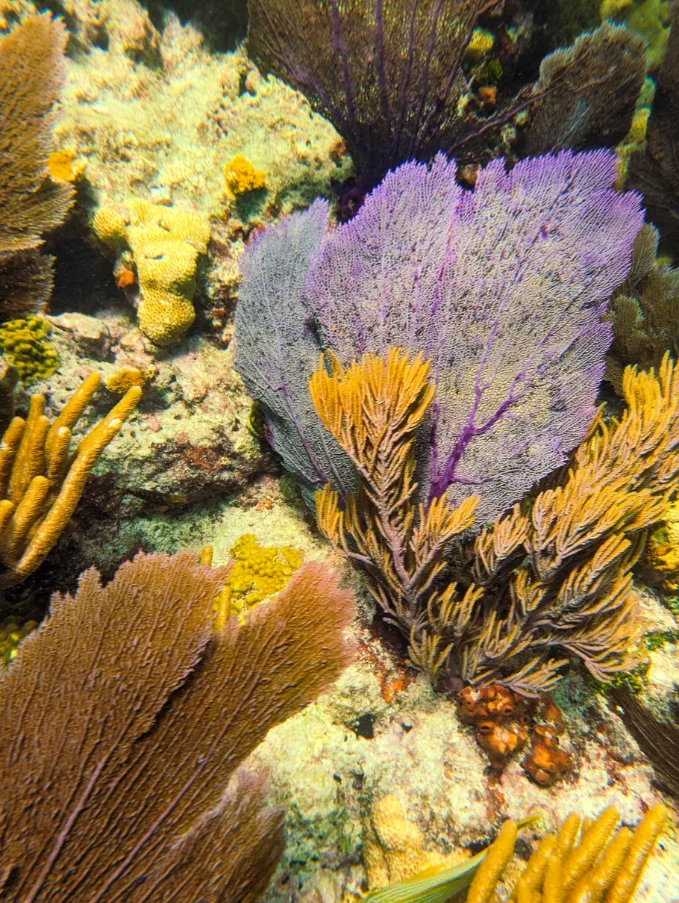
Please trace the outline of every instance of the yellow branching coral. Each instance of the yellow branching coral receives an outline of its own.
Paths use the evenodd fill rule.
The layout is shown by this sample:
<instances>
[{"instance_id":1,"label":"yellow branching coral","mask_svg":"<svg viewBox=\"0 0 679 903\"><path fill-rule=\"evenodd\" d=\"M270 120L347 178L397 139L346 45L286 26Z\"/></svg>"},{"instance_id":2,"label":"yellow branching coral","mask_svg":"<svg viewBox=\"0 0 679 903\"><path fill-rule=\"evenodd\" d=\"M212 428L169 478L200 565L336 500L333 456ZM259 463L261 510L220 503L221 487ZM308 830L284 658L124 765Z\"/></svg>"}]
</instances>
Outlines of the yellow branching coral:
<instances>
[{"instance_id":1,"label":"yellow branching coral","mask_svg":"<svg viewBox=\"0 0 679 903\"><path fill-rule=\"evenodd\" d=\"M209 226L197 216L137 199L132 199L125 204L104 206L96 212L93 222L93 229L101 241L118 251L128 249L133 253L141 295L138 311L139 325L143 333L158 346L172 345L189 329L196 317L192 301L195 290L195 278L199 259L206 254L210 236Z\"/></svg>"},{"instance_id":2,"label":"yellow branching coral","mask_svg":"<svg viewBox=\"0 0 679 903\"><path fill-rule=\"evenodd\" d=\"M266 184L265 173L256 169L248 159L241 155L236 155L226 163L224 170L226 193L229 200L234 201L244 194L263 188Z\"/></svg>"},{"instance_id":3,"label":"yellow branching coral","mask_svg":"<svg viewBox=\"0 0 679 903\"><path fill-rule=\"evenodd\" d=\"M48 340L51 330L50 325L43 319L34 315L30 315L25 318L9 320L0 325L0 347L9 364L15 368L21 381L26 385L52 375L59 366L59 359L55 349Z\"/></svg>"},{"instance_id":4,"label":"yellow branching coral","mask_svg":"<svg viewBox=\"0 0 679 903\"><path fill-rule=\"evenodd\" d=\"M232 615L243 616L250 608L283 589L289 581L293 573L301 567L303 556L300 551L289 546L277 547L260 546L253 534L244 534L232 546L230 554L234 560L225 585L216 600L215 605L220 623Z\"/></svg>"},{"instance_id":5,"label":"yellow branching coral","mask_svg":"<svg viewBox=\"0 0 679 903\"><path fill-rule=\"evenodd\" d=\"M74 452L69 452L72 430L99 385L100 376L93 372L72 395L57 418L51 423L44 414L45 400L42 395L31 396L28 418L14 417L4 433L0 447L0 559L5 570L0 576L0 589L21 582L41 564L54 546L74 512L83 492L88 475L104 449L117 433L136 406L141 396L141 388L132 387L112 410L82 439Z\"/></svg>"},{"instance_id":6,"label":"yellow branching coral","mask_svg":"<svg viewBox=\"0 0 679 903\"><path fill-rule=\"evenodd\" d=\"M432 676L469 684L502 683L529 697L553 685L565 660L553 657L557 647L581 659L594 676L605 681L637 664L638 621L631 572L643 549L650 529L665 517L679 477L679 372L667 355L657 373L626 369L622 386L628 408L620 420L607 423L600 417L575 455L573 465L561 485L544 490L522 508L518 505L450 555L452 541L472 525L477 497L471 496L453 510L443 496L424 506L414 504L414 435L433 397L426 364L393 349L385 360L368 355L345 371L336 361L330 374L321 365L310 381L311 397L323 423L354 462L360 478L360 489L341 510L337 495L328 484L317 496L318 523L331 542L369 575L372 593L386 614L408 637L411 662Z\"/></svg>"},{"instance_id":7,"label":"yellow branching coral","mask_svg":"<svg viewBox=\"0 0 679 903\"><path fill-rule=\"evenodd\" d=\"M513 890L511 901L522 903L631 903L642 874L660 836L668 825L670 812L660 803L649 810L635 829L619 827L620 815L612 808L606 809L595 821L587 823L574 813L568 816L557 833L548 835L542 839L528 861ZM365 899L366 903L413 903L425 899L446 900L455 897L468 886L466 903L492 903L497 900L496 891L502 875L513 856L518 830L523 824L508 820L503 825L498 836L488 849L459 866L431 868L406 880L370 893Z\"/></svg>"},{"instance_id":8,"label":"yellow branching coral","mask_svg":"<svg viewBox=\"0 0 679 903\"><path fill-rule=\"evenodd\" d=\"M438 593L433 587L445 566L441 552L450 541L472 525L478 500L475 495L453 510L442 496L426 508L412 503L416 488L414 446L416 432L435 394L428 381L429 367L419 356L413 360L397 349L390 349L386 360L370 353L345 371L336 359L331 359L332 373L327 372L322 362L310 381L310 395L321 420L352 460L361 478L359 493L348 499L345 510L340 509L338 494L327 484L316 496L318 525L332 543L375 578L369 586L376 600L390 619L407 631L414 629ZM444 590L439 605L457 590L453 583ZM473 590L467 604L473 604Z\"/></svg>"},{"instance_id":9,"label":"yellow branching coral","mask_svg":"<svg viewBox=\"0 0 679 903\"><path fill-rule=\"evenodd\" d=\"M663 525L650 536L647 550L646 561L655 573L666 592L675 593L679 592L679 502L675 501L666 514Z\"/></svg>"}]
</instances>

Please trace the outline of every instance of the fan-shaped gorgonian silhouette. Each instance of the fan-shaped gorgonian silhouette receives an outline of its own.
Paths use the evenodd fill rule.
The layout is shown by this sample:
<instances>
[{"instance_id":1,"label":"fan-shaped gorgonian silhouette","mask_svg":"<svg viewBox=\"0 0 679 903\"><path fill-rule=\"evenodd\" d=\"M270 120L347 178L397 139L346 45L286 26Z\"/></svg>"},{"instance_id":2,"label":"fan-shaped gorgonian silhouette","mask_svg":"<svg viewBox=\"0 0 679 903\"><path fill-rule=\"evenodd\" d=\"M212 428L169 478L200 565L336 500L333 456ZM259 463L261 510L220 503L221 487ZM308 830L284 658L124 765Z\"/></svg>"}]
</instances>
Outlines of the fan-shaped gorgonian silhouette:
<instances>
[{"instance_id":1,"label":"fan-shaped gorgonian silhouette","mask_svg":"<svg viewBox=\"0 0 679 903\"><path fill-rule=\"evenodd\" d=\"M611 294L629 273L634 240L643 220L639 196L615 192L616 156L606 151L576 154L567 151L519 162L508 174L499 159L480 171L474 191L464 191L456 181L456 164L440 155L430 166L411 162L390 173L349 223L328 229L328 206L323 200L263 231L251 241L242 260L242 279L235 321L235 363L250 393L260 402L269 440L289 470L300 479L307 498L330 479L345 499L356 487L352 464L321 424L309 400L308 383L321 351L330 350L344 367L368 351L383 356L390 345L406 348L430 361L437 394L419 445L418 501L446 496L455 503L474 492L480 496L478 523L486 523L515 503L535 482L560 465L585 434L596 414L595 401L612 335L610 323L601 321Z\"/></svg>"},{"instance_id":2,"label":"fan-shaped gorgonian silhouette","mask_svg":"<svg viewBox=\"0 0 679 903\"><path fill-rule=\"evenodd\" d=\"M200 565L193 553L181 552L173 556L140 554L122 567L105 587L94 568L82 574L76 596L54 594L49 618L20 645L18 656L0 678L0 768L0 896L9 903L56 903L67 899L73 903L197 903L254 903L264 890L283 849L282 812L266 808L262 776L243 772L226 788L237 767L272 727L309 703L338 675L350 659L351 649L342 635L355 610L351 593L339 589L337 576L321 563L304 564L274 601L256 608L241 625L235 617L215 626L212 605L229 571Z\"/></svg>"},{"instance_id":3,"label":"fan-shaped gorgonian silhouette","mask_svg":"<svg viewBox=\"0 0 679 903\"><path fill-rule=\"evenodd\" d=\"M248 52L258 65L302 91L316 109L328 118L346 141L361 181L372 187L392 169L411 159L430 160L441 150L464 162L484 163L506 151L510 143L505 125L514 127L517 114L524 111L530 121L514 144L522 156L567 148L580 149L616 144L628 131L645 74L644 43L626 29L606 24L578 39L572 47L557 51L543 60L538 80L517 90L498 85L497 102L490 110L478 103L474 73L464 66L465 54L479 19L491 10L502 16L501 4L492 0L360 0L344 3L328 0L249 0ZM499 49L495 68L507 63ZM498 48L513 42L497 40Z\"/></svg>"}]
</instances>

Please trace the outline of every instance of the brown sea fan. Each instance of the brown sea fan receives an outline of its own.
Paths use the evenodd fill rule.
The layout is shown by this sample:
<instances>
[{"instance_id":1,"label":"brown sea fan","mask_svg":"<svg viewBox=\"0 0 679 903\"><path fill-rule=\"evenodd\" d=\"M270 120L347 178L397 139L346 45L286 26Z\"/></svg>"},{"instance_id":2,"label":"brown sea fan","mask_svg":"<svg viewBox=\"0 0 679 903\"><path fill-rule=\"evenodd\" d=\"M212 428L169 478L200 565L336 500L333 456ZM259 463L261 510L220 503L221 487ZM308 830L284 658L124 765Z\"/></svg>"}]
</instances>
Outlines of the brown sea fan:
<instances>
[{"instance_id":1,"label":"brown sea fan","mask_svg":"<svg viewBox=\"0 0 679 903\"><path fill-rule=\"evenodd\" d=\"M0 897L11 902L64 901L102 903L254 901L265 887L283 848L281 813L263 809L262 778L243 773L225 789L236 768L272 727L307 704L341 672L351 653L341 633L353 614L353 596L339 588L337 577L322 563L305 564L275 600L253 612L242 626L233 618L218 632L212 626L213 601L227 574L198 564L195 554L182 552L172 556L140 554L122 567L106 587L94 569L83 573L76 596L53 596L51 617L26 641L0 685L2 785L0 791ZM322 630L318 621L319 605L323 613Z\"/></svg>"}]
</instances>

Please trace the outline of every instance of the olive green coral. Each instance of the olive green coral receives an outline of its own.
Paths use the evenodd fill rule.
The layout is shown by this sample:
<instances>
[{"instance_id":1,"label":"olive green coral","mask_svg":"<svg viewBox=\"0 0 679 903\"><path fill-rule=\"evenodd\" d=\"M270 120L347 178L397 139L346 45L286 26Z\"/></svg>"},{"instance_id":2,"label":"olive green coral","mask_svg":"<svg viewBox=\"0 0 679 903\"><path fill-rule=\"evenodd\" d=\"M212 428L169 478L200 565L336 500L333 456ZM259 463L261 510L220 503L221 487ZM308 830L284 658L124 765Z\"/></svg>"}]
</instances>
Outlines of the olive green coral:
<instances>
[{"instance_id":1,"label":"olive green coral","mask_svg":"<svg viewBox=\"0 0 679 903\"><path fill-rule=\"evenodd\" d=\"M55 349L48 340L51 330L49 323L36 315L29 315L25 318L12 319L0 325L0 347L9 364L15 368L21 381L27 385L52 375L59 367L59 359Z\"/></svg>"},{"instance_id":2,"label":"olive green coral","mask_svg":"<svg viewBox=\"0 0 679 903\"><path fill-rule=\"evenodd\" d=\"M157 345L166 346L175 343L191 326L196 316L192 301L195 290L195 279L199 258L205 255L210 238L210 227L196 215L158 205L139 199L131 199L123 205L108 205L100 208L95 215L93 222L94 231L102 242L117 251L130 250L134 257L141 296L138 309L139 326L142 332Z\"/></svg>"},{"instance_id":3,"label":"olive green coral","mask_svg":"<svg viewBox=\"0 0 679 903\"><path fill-rule=\"evenodd\" d=\"M37 626L37 621L33 620L22 621L22 620L13 616L4 619L0 624L0 665L9 663L16 657L19 645L24 638Z\"/></svg>"}]
</instances>

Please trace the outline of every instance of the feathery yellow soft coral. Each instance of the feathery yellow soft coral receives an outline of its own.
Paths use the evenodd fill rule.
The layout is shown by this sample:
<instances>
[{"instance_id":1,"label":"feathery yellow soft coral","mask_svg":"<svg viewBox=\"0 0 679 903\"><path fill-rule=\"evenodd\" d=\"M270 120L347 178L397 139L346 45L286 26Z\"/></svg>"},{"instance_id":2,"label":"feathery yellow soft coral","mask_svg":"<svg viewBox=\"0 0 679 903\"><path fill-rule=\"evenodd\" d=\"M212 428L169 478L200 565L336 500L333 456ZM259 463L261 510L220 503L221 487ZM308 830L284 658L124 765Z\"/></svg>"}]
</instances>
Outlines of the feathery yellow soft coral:
<instances>
[{"instance_id":1,"label":"feathery yellow soft coral","mask_svg":"<svg viewBox=\"0 0 679 903\"><path fill-rule=\"evenodd\" d=\"M195 278L199 257L206 255L210 237L209 225L193 214L154 204L142 199L132 199L123 205L111 205L100 208L93 219L93 229L101 241L118 251L130 249L136 265L141 298L138 311L139 325L143 333L158 346L172 345L189 329L196 317L192 302L195 289Z\"/></svg>"},{"instance_id":2,"label":"feathery yellow soft coral","mask_svg":"<svg viewBox=\"0 0 679 903\"><path fill-rule=\"evenodd\" d=\"M72 429L99 386L100 376L93 372L73 394L58 417L51 423L44 414L45 400L41 394L31 397L28 418L14 417L4 434L0 446L0 560L5 570L0 575L0 589L21 582L42 563L56 543L75 510L84 489L87 477L104 449L117 433L136 406L141 396L140 387L130 388L126 394L102 420L82 439L72 456L69 451Z\"/></svg>"},{"instance_id":3,"label":"feathery yellow soft coral","mask_svg":"<svg viewBox=\"0 0 679 903\"><path fill-rule=\"evenodd\" d=\"M248 159L241 155L236 155L225 165L224 172L227 197L232 201L245 194L266 187L265 173L256 169Z\"/></svg>"},{"instance_id":4,"label":"feathery yellow soft coral","mask_svg":"<svg viewBox=\"0 0 679 903\"><path fill-rule=\"evenodd\" d=\"M303 555L300 551L289 546L277 547L260 546L253 534L245 534L236 541L229 552L234 561L225 586L217 598L216 607L223 620L234 614L243 617L247 610L285 587L293 573L301 567Z\"/></svg>"},{"instance_id":5,"label":"feathery yellow soft coral","mask_svg":"<svg viewBox=\"0 0 679 903\"><path fill-rule=\"evenodd\" d=\"M679 501L675 501L669 509L662 527L652 534L647 549L647 560L649 564L661 579L665 591L672 593L679 591Z\"/></svg>"}]
</instances>

